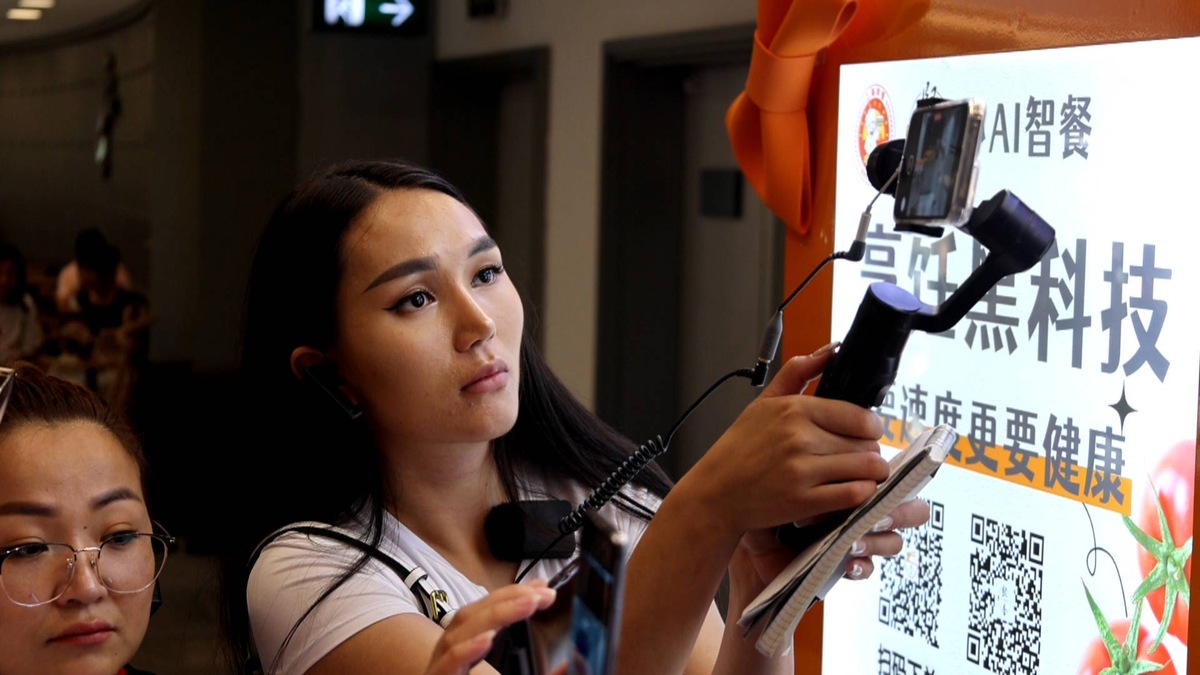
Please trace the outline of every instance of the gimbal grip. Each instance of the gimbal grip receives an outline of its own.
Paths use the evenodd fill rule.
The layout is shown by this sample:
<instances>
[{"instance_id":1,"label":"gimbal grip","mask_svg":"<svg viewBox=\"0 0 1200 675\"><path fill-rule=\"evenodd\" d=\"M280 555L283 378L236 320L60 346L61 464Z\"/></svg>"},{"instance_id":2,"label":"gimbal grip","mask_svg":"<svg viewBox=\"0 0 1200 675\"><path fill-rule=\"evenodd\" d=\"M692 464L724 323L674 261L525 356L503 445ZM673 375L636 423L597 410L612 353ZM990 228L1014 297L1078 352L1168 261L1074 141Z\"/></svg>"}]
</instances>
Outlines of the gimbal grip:
<instances>
[{"instance_id":1,"label":"gimbal grip","mask_svg":"<svg viewBox=\"0 0 1200 675\"><path fill-rule=\"evenodd\" d=\"M815 393L819 397L846 401L870 409L880 404L895 380L901 356L912 328L913 321L923 305L915 296L891 283L877 282L868 287L854 320L838 351L826 365ZM775 533L780 542L795 550L802 550L818 536L823 536L837 520L833 518L822 525L799 528L791 524L780 525Z\"/></svg>"},{"instance_id":2,"label":"gimbal grip","mask_svg":"<svg viewBox=\"0 0 1200 675\"><path fill-rule=\"evenodd\" d=\"M897 374L901 355L911 332L914 318L923 305L915 296L893 284L878 281L868 287L855 318L838 351L825 367L815 393L820 397L847 401L866 408L871 408L881 404Z\"/></svg>"}]
</instances>

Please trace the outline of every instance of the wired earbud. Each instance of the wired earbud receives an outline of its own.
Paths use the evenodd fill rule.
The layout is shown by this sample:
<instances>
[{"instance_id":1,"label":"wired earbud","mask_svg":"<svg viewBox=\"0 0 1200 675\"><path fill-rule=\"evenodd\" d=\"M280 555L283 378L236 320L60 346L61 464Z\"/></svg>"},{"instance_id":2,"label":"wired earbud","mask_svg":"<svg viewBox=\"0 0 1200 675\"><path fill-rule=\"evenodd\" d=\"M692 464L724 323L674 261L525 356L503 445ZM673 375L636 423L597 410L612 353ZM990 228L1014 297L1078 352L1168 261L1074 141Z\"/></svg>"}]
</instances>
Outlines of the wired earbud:
<instances>
[{"instance_id":1,"label":"wired earbud","mask_svg":"<svg viewBox=\"0 0 1200 675\"><path fill-rule=\"evenodd\" d=\"M301 380L314 385L317 389L334 402L343 413L352 421L360 418L362 414L362 408L349 398L341 388L342 381L336 370L335 364L330 359L321 359L312 365L301 368Z\"/></svg>"}]
</instances>

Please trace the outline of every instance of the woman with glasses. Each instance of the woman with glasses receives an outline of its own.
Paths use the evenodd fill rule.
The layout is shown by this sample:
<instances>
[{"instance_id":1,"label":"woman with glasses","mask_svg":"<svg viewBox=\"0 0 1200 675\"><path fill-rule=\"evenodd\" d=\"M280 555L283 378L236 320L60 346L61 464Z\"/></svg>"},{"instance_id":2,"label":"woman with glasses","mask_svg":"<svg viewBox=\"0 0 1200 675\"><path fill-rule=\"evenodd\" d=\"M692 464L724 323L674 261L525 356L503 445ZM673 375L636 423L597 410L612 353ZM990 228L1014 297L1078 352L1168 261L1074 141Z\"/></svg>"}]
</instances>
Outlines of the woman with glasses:
<instances>
[{"instance_id":1,"label":"woman with glasses","mask_svg":"<svg viewBox=\"0 0 1200 675\"><path fill-rule=\"evenodd\" d=\"M255 649L267 673L479 674L495 671L481 660L499 629L547 604L554 594L532 584L513 585L525 564L533 564L528 578L550 578L568 562L564 559L522 560L498 553L484 533L491 509L513 501L559 499L578 504L635 450L635 446L585 408L552 373L524 332L524 309L495 242L457 188L430 170L400 161L358 161L336 166L295 188L277 207L261 237L249 280L240 387L250 419L228 438L248 483L225 491L238 506L226 533L235 546L227 574L228 626L239 657ZM889 470L879 451L880 423L873 413L847 403L799 395L833 352L792 360L697 465L674 486L651 464L599 512L635 547L627 569L619 658L622 674L727 673L754 675L792 673L791 657L764 659L736 626L725 627L713 600L727 572L731 578L729 616L737 615L795 555L774 538L775 526L848 509L866 500ZM851 569L856 578L870 574L872 554L897 554L902 538L889 530L866 538ZM272 531L298 521L339 526L352 540L342 543L308 532L288 532L257 547ZM355 539L408 564L410 573L396 573L353 546ZM894 515L896 528L927 520L928 506L914 501Z\"/></svg>"},{"instance_id":2,"label":"woman with glasses","mask_svg":"<svg viewBox=\"0 0 1200 675\"><path fill-rule=\"evenodd\" d=\"M120 416L87 388L49 375L26 363L13 370L0 368L0 401L7 401L0 424L0 671L7 675L135 675L142 672L128 665L145 635L151 611L154 585L173 539L154 530L145 501L143 481L144 459L137 439Z\"/></svg>"}]
</instances>

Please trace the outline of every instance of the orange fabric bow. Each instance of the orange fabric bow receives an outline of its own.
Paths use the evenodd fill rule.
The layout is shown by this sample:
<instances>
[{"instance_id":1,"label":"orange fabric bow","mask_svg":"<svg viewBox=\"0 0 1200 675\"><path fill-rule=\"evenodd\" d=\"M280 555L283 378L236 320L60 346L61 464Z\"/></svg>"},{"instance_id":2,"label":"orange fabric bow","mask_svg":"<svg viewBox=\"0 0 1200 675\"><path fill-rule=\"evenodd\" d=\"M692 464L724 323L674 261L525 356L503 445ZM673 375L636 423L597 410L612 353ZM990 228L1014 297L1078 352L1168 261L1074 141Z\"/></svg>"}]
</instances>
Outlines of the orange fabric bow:
<instances>
[{"instance_id":1,"label":"orange fabric bow","mask_svg":"<svg viewBox=\"0 0 1200 675\"><path fill-rule=\"evenodd\" d=\"M851 37L857 44L877 39L894 28L887 19L903 14L911 18L916 4L927 8L929 0L861 0L758 0L758 18L750 69L745 89L727 111L725 122L736 158L749 182L766 205L789 226L802 235L809 231L811 207L811 173L807 108L814 67L820 52L839 39L856 14L860 16Z\"/></svg>"}]
</instances>

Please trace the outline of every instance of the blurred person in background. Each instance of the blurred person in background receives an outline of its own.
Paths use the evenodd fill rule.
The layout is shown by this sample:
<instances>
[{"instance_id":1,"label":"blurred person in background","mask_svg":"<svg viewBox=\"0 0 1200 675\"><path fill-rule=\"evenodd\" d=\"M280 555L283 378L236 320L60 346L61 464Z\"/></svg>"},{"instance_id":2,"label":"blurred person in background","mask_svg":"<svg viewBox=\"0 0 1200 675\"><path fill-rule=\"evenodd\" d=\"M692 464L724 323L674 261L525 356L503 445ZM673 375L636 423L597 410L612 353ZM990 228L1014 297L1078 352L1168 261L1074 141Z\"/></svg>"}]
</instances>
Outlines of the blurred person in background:
<instances>
[{"instance_id":1,"label":"blurred person in background","mask_svg":"<svg viewBox=\"0 0 1200 675\"><path fill-rule=\"evenodd\" d=\"M148 330L153 321L147 298L140 293L122 287L119 282L120 254L117 248L107 243L88 252L77 261L80 287L75 297L76 312L62 317L59 335L64 351L78 357L78 366L84 371L84 383L90 388L101 393L110 404L126 406L138 373L148 357Z\"/></svg>"},{"instance_id":2,"label":"blurred person in background","mask_svg":"<svg viewBox=\"0 0 1200 675\"><path fill-rule=\"evenodd\" d=\"M88 227L79 231L75 240L72 259L59 272L56 280L55 303L59 312L65 314L77 313L80 309L76 298L82 287L80 261L95 260L97 256L106 256L106 250L112 247L105 236L98 228ZM133 277L123 263L118 262L116 273L116 286L125 290L134 290Z\"/></svg>"},{"instance_id":3,"label":"blurred person in background","mask_svg":"<svg viewBox=\"0 0 1200 675\"><path fill-rule=\"evenodd\" d=\"M27 266L25 257L17 246L9 243L0 243L0 365L10 365L18 359L33 359L41 350L44 337L36 303L27 288Z\"/></svg>"}]
</instances>

